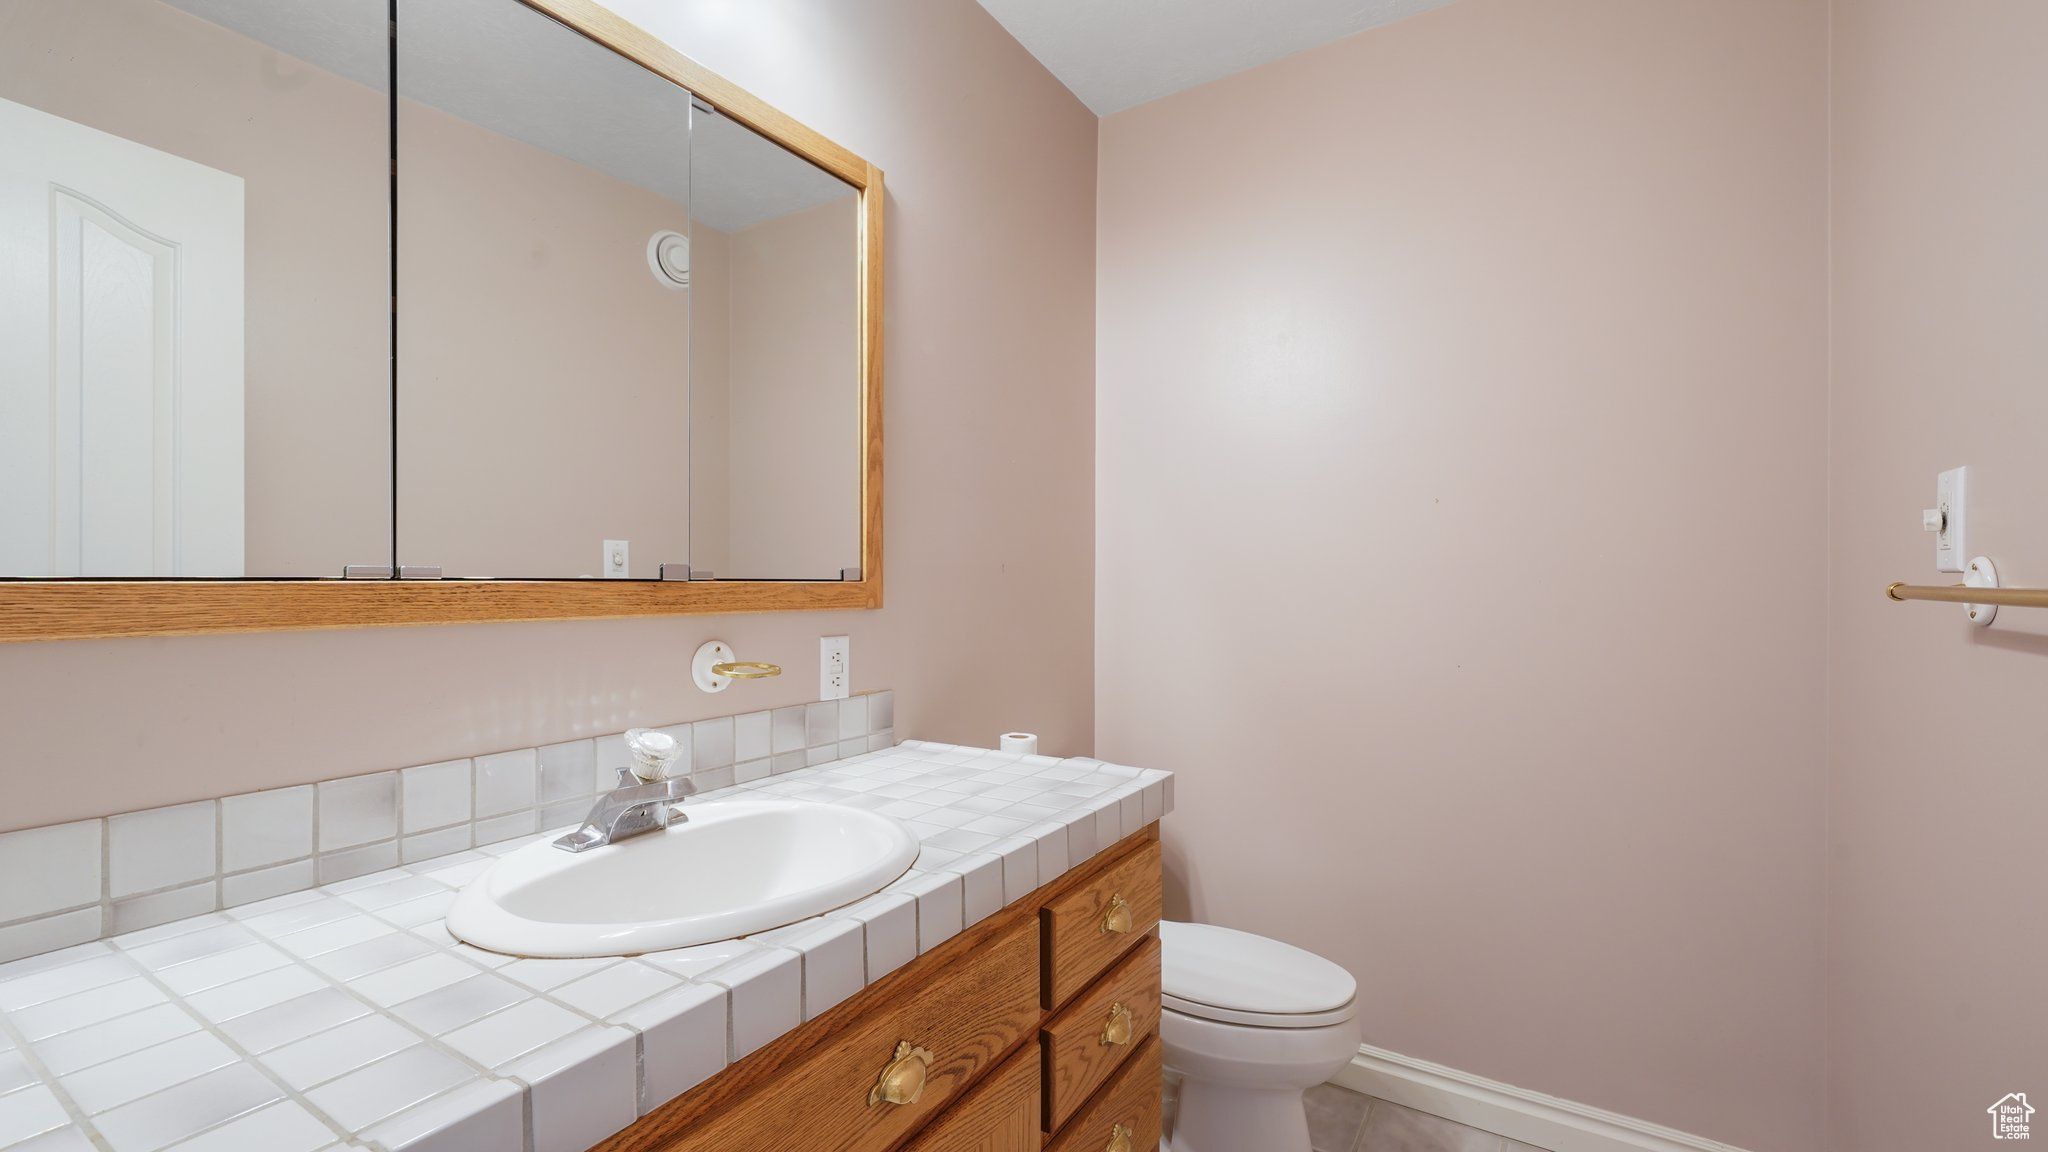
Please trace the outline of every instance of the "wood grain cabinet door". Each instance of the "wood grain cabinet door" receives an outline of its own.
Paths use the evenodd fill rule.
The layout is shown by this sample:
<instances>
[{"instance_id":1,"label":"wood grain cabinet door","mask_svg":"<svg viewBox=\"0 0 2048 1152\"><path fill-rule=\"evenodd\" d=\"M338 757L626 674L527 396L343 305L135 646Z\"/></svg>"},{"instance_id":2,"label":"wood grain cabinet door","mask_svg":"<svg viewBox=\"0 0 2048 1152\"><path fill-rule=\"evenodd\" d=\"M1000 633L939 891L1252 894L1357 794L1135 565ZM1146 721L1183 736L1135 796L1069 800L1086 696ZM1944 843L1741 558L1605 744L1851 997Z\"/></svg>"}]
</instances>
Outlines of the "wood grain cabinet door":
<instances>
[{"instance_id":1,"label":"wood grain cabinet door","mask_svg":"<svg viewBox=\"0 0 2048 1152\"><path fill-rule=\"evenodd\" d=\"M969 1091L958 1103L917 1137L903 1152L1038 1152L1043 1141L1039 1130L1040 1102L1040 1048L1034 1042L1005 1062L999 1069Z\"/></svg>"},{"instance_id":2,"label":"wood grain cabinet door","mask_svg":"<svg viewBox=\"0 0 2048 1152\"><path fill-rule=\"evenodd\" d=\"M636 1127L634 1146L659 1148L666 1152L887 1152L954 1104L991 1066L1033 1035L1038 1026L1039 938L1038 924L1024 919L983 947L953 962L930 982L907 990L850 1021L797 1061L693 1121L668 1121L658 1112Z\"/></svg>"},{"instance_id":3,"label":"wood grain cabinet door","mask_svg":"<svg viewBox=\"0 0 2048 1152\"><path fill-rule=\"evenodd\" d=\"M1043 1005L1048 1011L1060 1007L1150 933L1162 917L1161 846L1154 840L1142 845L1085 883L1049 901L1043 910L1048 952Z\"/></svg>"},{"instance_id":4,"label":"wood grain cabinet door","mask_svg":"<svg viewBox=\"0 0 2048 1152\"><path fill-rule=\"evenodd\" d=\"M1162 1045L1156 1037L1148 1038L1122 1069L1046 1146L1046 1152L1149 1152L1159 1147L1161 1135L1162 1093ZM1260 1152L1247 1148L1242 1152Z\"/></svg>"},{"instance_id":5,"label":"wood grain cabinet door","mask_svg":"<svg viewBox=\"0 0 2048 1152\"><path fill-rule=\"evenodd\" d=\"M1161 949L1157 939L1147 938L1136 950L1049 1021L1044 1029L1046 1131L1053 1131L1062 1126L1158 1027L1160 1015Z\"/></svg>"}]
</instances>

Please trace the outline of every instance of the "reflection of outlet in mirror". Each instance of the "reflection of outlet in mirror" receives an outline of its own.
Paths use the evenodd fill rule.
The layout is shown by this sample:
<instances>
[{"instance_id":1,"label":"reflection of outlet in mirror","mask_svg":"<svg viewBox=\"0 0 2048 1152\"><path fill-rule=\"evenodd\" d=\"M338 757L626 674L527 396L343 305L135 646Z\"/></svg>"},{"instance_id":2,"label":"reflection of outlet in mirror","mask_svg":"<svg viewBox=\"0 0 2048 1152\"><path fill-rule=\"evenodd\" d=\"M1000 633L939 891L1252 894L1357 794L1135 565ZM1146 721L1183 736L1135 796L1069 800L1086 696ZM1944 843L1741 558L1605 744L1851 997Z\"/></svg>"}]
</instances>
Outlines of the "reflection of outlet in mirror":
<instances>
[{"instance_id":1,"label":"reflection of outlet in mirror","mask_svg":"<svg viewBox=\"0 0 2048 1152\"><path fill-rule=\"evenodd\" d=\"M1966 467L1944 471L1938 475L1936 505L1923 514L1923 524L1935 534L1935 569L1941 572L1963 572L1970 554L1967 530L1967 487L1968 471Z\"/></svg>"},{"instance_id":2,"label":"reflection of outlet in mirror","mask_svg":"<svg viewBox=\"0 0 2048 1152\"><path fill-rule=\"evenodd\" d=\"M629 577L629 542L624 540L605 540L603 544L603 576L607 579L624 579Z\"/></svg>"},{"instance_id":3,"label":"reflection of outlet in mirror","mask_svg":"<svg viewBox=\"0 0 2048 1152\"><path fill-rule=\"evenodd\" d=\"M844 699L849 696L850 673L850 639L847 635L821 637L820 658L820 700Z\"/></svg>"}]
</instances>

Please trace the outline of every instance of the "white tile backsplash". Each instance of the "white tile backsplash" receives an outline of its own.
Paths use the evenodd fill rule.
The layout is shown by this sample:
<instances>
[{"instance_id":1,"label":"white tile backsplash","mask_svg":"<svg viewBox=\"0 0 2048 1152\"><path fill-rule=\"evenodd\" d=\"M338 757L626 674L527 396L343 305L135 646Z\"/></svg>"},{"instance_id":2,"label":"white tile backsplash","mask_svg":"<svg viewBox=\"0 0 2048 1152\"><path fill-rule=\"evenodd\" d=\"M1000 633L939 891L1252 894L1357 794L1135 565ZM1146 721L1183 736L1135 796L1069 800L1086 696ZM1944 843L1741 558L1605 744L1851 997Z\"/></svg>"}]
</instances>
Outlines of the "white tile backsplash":
<instances>
[{"instance_id":1,"label":"white tile backsplash","mask_svg":"<svg viewBox=\"0 0 2048 1152\"><path fill-rule=\"evenodd\" d=\"M318 849L322 854L394 838L398 831L398 774L393 771L319 783L318 788Z\"/></svg>"},{"instance_id":2,"label":"white tile backsplash","mask_svg":"<svg viewBox=\"0 0 2048 1152\"><path fill-rule=\"evenodd\" d=\"M838 701L820 701L804 705L806 733L804 746L808 749L814 749L820 746L836 744L838 738Z\"/></svg>"},{"instance_id":3,"label":"white tile backsplash","mask_svg":"<svg viewBox=\"0 0 2048 1152\"><path fill-rule=\"evenodd\" d=\"M0 929L0 963L36 956L95 939L104 934L104 911L96 906L28 921Z\"/></svg>"},{"instance_id":4,"label":"white tile backsplash","mask_svg":"<svg viewBox=\"0 0 2048 1152\"><path fill-rule=\"evenodd\" d=\"M580 823L597 791L615 786L616 770L627 762L621 733L533 747L0 835L0 875L15 881L0 888L0 963L108 935L169 923L219 908L237 908L321 884L333 884L476 847L491 847L549 828ZM893 695L875 692L845 701L818 702L664 727L684 744L679 770L689 771L701 791L761 783L808 766L865 754L893 736L879 727L894 720Z\"/></svg>"},{"instance_id":5,"label":"white tile backsplash","mask_svg":"<svg viewBox=\"0 0 2048 1152\"><path fill-rule=\"evenodd\" d=\"M316 862L308 859L288 864L223 878L221 895L223 908L232 908L311 888L317 881Z\"/></svg>"},{"instance_id":6,"label":"white tile backsplash","mask_svg":"<svg viewBox=\"0 0 2048 1152\"><path fill-rule=\"evenodd\" d=\"M312 856L314 849L314 786L307 785L228 797L221 800L221 867L224 872L238 872Z\"/></svg>"},{"instance_id":7,"label":"white tile backsplash","mask_svg":"<svg viewBox=\"0 0 2048 1152\"><path fill-rule=\"evenodd\" d=\"M189 884L217 874L216 801L206 801L115 816L107 820L108 895L115 898Z\"/></svg>"},{"instance_id":8,"label":"white tile backsplash","mask_svg":"<svg viewBox=\"0 0 2048 1152\"><path fill-rule=\"evenodd\" d=\"M594 795L595 773L595 745L593 740L583 739L541 747L537 751L539 778L538 802L543 805L570 800L586 799Z\"/></svg>"},{"instance_id":9,"label":"white tile backsplash","mask_svg":"<svg viewBox=\"0 0 2048 1152\"><path fill-rule=\"evenodd\" d=\"M771 754L771 712L755 712L734 717L734 761L741 762L764 759Z\"/></svg>"},{"instance_id":10,"label":"white tile backsplash","mask_svg":"<svg viewBox=\"0 0 2048 1152\"><path fill-rule=\"evenodd\" d=\"M475 757L475 814L479 820L534 807L538 796L538 754L535 748Z\"/></svg>"},{"instance_id":11,"label":"white tile backsplash","mask_svg":"<svg viewBox=\"0 0 2048 1152\"><path fill-rule=\"evenodd\" d=\"M864 740L868 733L868 698L864 696L854 696L838 701L838 723L837 740L843 741L859 738L864 742L860 752L865 752Z\"/></svg>"},{"instance_id":12,"label":"white tile backsplash","mask_svg":"<svg viewBox=\"0 0 2048 1152\"><path fill-rule=\"evenodd\" d=\"M405 768L401 772L402 831L408 834L469 822L472 817L473 789L471 760L463 759Z\"/></svg>"},{"instance_id":13,"label":"white tile backsplash","mask_svg":"<svg viewBox=\"0 0 2048 1152\"><path fill-rule=\"evenodd\" d=\"M808 746L806 722L806 708L800 705L775 709L770 714L771 754L800 753Z\"/></svg>"},{"instance_id":14,"label":"white tile backsplash","mask_svg":"<svg viewBox=\"0 0 2048 1152\"><path fill-rule=\"evenodd\" d=\"M317 879L320 884L331 884L378 872L396 866L399 861L399 846L395 840L322 854L317 861Z\"/></svg>"},{"instance_id":15,"label":"white tile backsplash","mask_svg":"<svg viewBox=\"0 0 2048 1152\"><path fill-rule=\"evenodd\" d=\"M696 775L707 771L730 767L734 764L735 748L734 722L729 716L695 722L691 726L692 774Z\"/></svg>"},{"instance_id":16,"label":"white tile backsplash","mask_svg":"<svg viewBox=\"0 0 2048 1152\"><path fill-rule=\"evenodd\" d=\"M217 881L209 881L174 890L114 901L108 911L107 930L111 933L123 933L178 921L215 910L219 901L219 886Z\"/></svg>"},{"instance_id":17,"label":"white tile backsplash","mask_svg":"<svg viewBox=\"0 0 2048 1152\"><path fill-rule=\"evenodd\" d=\"M0 922L44 915L77 906L96 903L101 899L102 822L86 821L0 834L0 873L8 882L0 885Z\"/></svg>"}]
</instances>

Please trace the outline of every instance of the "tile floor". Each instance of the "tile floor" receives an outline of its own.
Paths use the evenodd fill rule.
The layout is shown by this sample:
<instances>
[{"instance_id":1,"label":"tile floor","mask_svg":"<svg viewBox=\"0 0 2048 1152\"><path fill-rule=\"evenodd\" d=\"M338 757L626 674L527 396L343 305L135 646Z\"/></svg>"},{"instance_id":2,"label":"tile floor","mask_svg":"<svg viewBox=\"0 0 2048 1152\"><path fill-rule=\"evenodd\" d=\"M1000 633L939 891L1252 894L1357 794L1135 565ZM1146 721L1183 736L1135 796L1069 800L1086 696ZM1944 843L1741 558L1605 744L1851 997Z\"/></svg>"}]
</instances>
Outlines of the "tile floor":
<instances>
[{"instance_id":1,"label":"tile floor","mask_svg":"<svg viewBox=\"0 0 2048 1152\"><path fill-rule=\"evenodd\" d=\"M1535 1147L1328 1084L1310 1090L1307 1097L1312 1147L1317 1152L1543 1152Z\"/></svg>"}]
</instances>

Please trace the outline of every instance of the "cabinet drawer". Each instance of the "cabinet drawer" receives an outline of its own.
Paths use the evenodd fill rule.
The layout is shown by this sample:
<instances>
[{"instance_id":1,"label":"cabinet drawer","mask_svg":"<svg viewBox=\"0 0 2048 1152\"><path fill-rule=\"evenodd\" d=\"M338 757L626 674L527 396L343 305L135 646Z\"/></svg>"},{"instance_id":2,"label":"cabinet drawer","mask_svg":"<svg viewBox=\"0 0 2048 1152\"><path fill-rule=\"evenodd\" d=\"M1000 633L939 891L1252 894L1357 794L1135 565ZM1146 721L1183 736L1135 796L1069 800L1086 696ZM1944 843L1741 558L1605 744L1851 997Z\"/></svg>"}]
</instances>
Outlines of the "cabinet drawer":
<instances>
[{"instance_id":1,"label":"cabinet drawer","mask_svg":"<svg viewBox=\"0 0 2048 1152\"><path fill-rule=\"evenodd\" d=\"M946 1114L926 1129L907 1147L904 1152L1039 1152L1042 1141L1040 1130L1040 1048L1033 1042L972 1088Z\"/></svg>"},{"instance_id":2,"label":"cabinet drawer","mask_svg":"<svg viewBox=\"0 0 2048 1152\"><path fill-rule=\"evenodd\" d=\"M1068 1120L1157 1027L1160 1015L1160 943L1147 937L1140 947L1065 1007L1043 1030L1046 1131L1055 1131Z\"/></svg>"},{"instance_id":3,"label":"cabinet drawer","mask_svg":"<svg viewBox=\"0 0 2048 1152\"><path fill-rule=\"evenodd\" d=\"M1041 911L1046 933L1047 958L1043 1004L1047 1010L1059 1008L1156 927L1162 913L1161 850L1157 841L1149 841L1087 882L1050 901Z\"/></svg>"},{"instance_id":4,"label":"cabinet drawer","mask_svg":"<svg viewBox=\"0 0 2048 1152\"><path fill-rule=\"evenodd\" d=\"M851 1021L798 1062L757 1085L751 1092L703 1117L664 1148L666 1152L878 1152L891 1148L949 1106L995 1061L1033 1033L1041 1018L1038 1006L1039 925L1024 919L985 948L962 956L927 985ZM886 1079L903 1103L882 1097Z\"/></svg>"},{"instance_id":5,"label":"cabinet drawer","mask_svg":"<svg viewBox=\"0 0 2048 1152\"><path fill-rule=\"evenodd\" d=\"M1149 1037L1111 1082L1046 1146L1046 1152L1150 1152L1159 1147L1161 1136L1162 1050L1157 1036Z\"/></svg>"}]
</instances>

